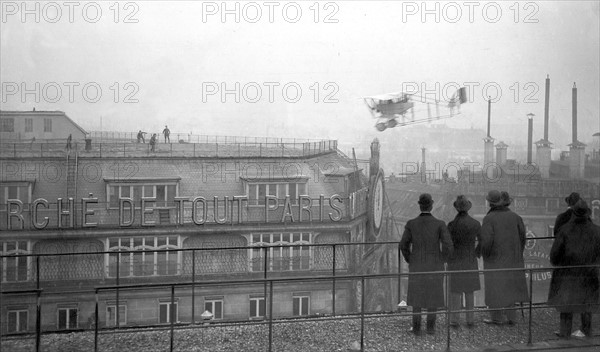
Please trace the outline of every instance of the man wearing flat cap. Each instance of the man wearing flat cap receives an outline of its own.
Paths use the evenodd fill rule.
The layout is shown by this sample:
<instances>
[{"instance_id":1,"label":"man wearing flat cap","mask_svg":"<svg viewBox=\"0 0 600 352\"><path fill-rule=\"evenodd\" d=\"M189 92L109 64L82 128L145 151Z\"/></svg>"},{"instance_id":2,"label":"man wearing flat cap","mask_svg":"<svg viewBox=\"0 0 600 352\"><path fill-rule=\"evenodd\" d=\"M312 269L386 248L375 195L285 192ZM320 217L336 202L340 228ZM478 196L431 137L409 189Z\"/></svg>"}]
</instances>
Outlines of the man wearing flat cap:
<instances>
[{"instance_id":1,"label":"man wearing flat cap","mask_svg":"<svg viewBox=\"0 0 600 352\"><path fill-rule=\"evenodd\" d=\"M565 198L565 202L566 202L568 207L566 211L558 215L555 221L554 228L554 234L558 234L560 228L570 220L572 216L572 208L580 199L580 195L576 192L572 192L569 196Z\"/></svg>"},{"instance_id":2,"label":"man wearing flat cap","mask_svg":"<svg viewBox=\"0 0 600 352\"><path fill-rule=\"evenodd\" d=\"M476 241L480 241L480 236L481 224L467 213L473 204L463 195L459 195L453 204L458 213L454 219L448 225L448 229L451 235L454 249L453 253L448 262L448 271L473 270L478 270L478 265L476 251ZM474 309L474 291L480 290L480 284L479 273L475 272L450 274L450 307L452 311L460 311L464 293L465 301L465 309L468 311ZM459 318L458 313L450 313L450 325L454 327L459 327ZM466 312L466 323L469 328L474 327L474 312Z\"/></svg>"},{"instance_id":3,"label":"man wearing flat cap","mask_svg":"<svg viewBox=\"0 0 600 352\"><path fill-rule=\"evenodd\" d=\"M404 258L409 265L409 273L422 272L444 271L444 264L453 249L451 237L444 222L434 217L431 213L433 202L430 194L424 193L419 196L418 203L421 211L420 215L406 223L405 228L400 244L400 248ZM433 275L410 275L408 282L407 305L412 306L413 310L412 333L419 335L421 330L421 312L423 308L427 308L427 334L435 334L436 309L444 306L443 274L435 274Z\"/></svg>"},{"instance_id":4,"label":"man wearing flat cap","mask_svg":"<svg viewBox=\"0 0 600 352\"><path fill-rule=\"evenodd\" d=\"M524 269L523 253L526 241L526 230L522 218L507 207L507 203L498 190L491 190L486 198L491 208L483 220L481 231L481 252L484 264L484 269ZM516 321L516 312L513 308L516 302L523 302L528 300L528 295L525 271L501 271L485 272L484 276L485 290L485 302L488 307L495 310L490 312L490 319L484 319L485 323L501 325L505 324L514 325Z\"/></svg>"}]
</instances>

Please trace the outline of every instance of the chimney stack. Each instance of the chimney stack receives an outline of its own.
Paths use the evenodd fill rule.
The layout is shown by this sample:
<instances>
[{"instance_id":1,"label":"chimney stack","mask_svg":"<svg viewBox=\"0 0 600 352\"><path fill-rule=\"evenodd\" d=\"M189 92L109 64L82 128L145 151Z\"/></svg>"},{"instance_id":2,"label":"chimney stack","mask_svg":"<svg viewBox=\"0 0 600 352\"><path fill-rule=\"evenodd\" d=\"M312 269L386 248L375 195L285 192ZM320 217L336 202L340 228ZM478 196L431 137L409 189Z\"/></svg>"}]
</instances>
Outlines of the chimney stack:
<instances>
[{"instance_id":1,"label":"chimney stack","mask_svg":"<svg viewBox=\"0 0 600 352\"><path fill-rule=\"evenodd\" d=\"M549 178L549 174L551 162L551 144L552 144L549 140L549 98L550 82L549 75L547 75L546 82L544 118L544 138L536 142L536 162L540 172L540 176L543 178Z\"/></svg>"},{"instance_id":2,"label":"chimney stack","mask_svg":"<svg viewBox=\"0 0 600 352\"><path fill-rule=\"evenodd\" d=\"M545 99L544 120L544 139L545 141L549 141L549 135L548 131L549 127L548 128L549 122L549 97L550 81L549 76L548 74L546 79L545 86Z\"/></svg>"},{"instance_id":3,"label":"chimney stack","mask_svg":"<svg viewBox=\"0 0 600 352\"><path fill-rule=\"evenodd\" d=\"M494 162L494 157L493 153L494 145L494 140L491 136L491 99L492 98L488 97L488 114L487 135L484 139L484 163L483 168L488 170L488 177L493 177L493 172L495 168L487 167Z\"/></svg>"},{"instance_id":4,"label":"chimney stack","mask_svg":"<svg viewBox=\"0 0 600 352\"><path fill-rule=\"evenodd\" d=\"M576 143L578 141L577 136L577 90L575 82L574 82L572 90L572 143Z\"/></svg>"},{"instance_id":5,"label":"chimney stack","mask_svg":"<svg viewBox=\"0 0 600 352\"><path fill-rule=\"evenodd\" d=\"M488 112L487 129L487 137L490 138L491 138L491 100L489 96L488 98Z\"/></svg>"},{"instance_id":6,"label":"chimney stack","mask_svg":"<svg viewBox=\"0 0 600 352\"><path fill-rule=\"evenodd\" d=\"M505 165L507 160L507 151L508 145L506 144L502 141L500 141L496 146L496 163L499 165Z\"/></svg>"},{"instance_id":7,"label":"chimney stack","mask_svg":"<svg viewBox=\"0 0 600 352\"><path fill-rule=\"evenodd\" d=\"M533 139L532 141L533 135L533 118L534 114L531 113L527 115L528 117L528 132L527 153L527 164L530 165L532 164L532 147Z\"/></svg>"},{"instance_id":8,"label":"chimney stack","mask_svg":"<svg viewBox=\"0 0 600 352\"><path fill-rule=\"evenodd\" d=\"M422 154L421 172L421 176L422 182L426 182L427 180L426 160L426 148L424 147L421 148Z\"/></svg>"},{"instance_id":9,"label":"chimney stack","mask_svg":"<svg viewBox=\"0 0 600 352\"><path fill-rule=\"evenodd\" d=\"M570 178L584 178L585 158L585 144L577 140L577 90L575 82L572 89L572 143L568 146L570 146L569 162L570 170Z\"/></svg>"}]
</instances>

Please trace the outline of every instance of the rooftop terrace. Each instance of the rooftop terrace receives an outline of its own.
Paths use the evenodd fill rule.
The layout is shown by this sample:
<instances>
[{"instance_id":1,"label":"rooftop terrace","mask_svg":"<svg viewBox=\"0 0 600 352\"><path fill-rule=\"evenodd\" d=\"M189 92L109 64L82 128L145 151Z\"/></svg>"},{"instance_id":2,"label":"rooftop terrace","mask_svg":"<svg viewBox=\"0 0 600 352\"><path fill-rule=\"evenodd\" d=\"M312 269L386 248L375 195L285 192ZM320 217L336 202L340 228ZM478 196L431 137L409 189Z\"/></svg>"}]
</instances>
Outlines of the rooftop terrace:
<instances>
[{"instance_id":1,"label":"rooftop terrace","mask_svg":"<svg viewBox=\"0 0 600 352\"><path fill-rule=\"evenodd\" d=\"M284 138L236 136L214 136L171 133L171 143L165 143L163 136L159 137L153 152L147 135L144 142L137 142L137 132L105 132L91 132L86 140L73 140L70 151L77 151L79 156L90 157L195 157L218 158L261 157L290 157L301 158L337 151L337 140L298 139ZM54 157L63 157L69 152L66 140L45 140L41 141L31 140L8 140L0 142L0 158Z\"/></svg>"}]
</instances>

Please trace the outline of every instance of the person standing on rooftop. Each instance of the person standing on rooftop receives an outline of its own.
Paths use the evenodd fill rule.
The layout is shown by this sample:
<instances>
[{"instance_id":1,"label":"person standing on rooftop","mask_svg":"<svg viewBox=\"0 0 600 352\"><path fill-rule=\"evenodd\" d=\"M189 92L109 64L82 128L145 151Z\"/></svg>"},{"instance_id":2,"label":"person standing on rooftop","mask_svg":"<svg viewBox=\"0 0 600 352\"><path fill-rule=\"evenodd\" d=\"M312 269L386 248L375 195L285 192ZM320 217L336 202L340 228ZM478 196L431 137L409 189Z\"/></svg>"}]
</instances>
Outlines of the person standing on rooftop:
<instances>
[{"instance_id":1,"label":"person standing on rooftop","mask_svg":"<svg viewBox=\"0 0 600 352\"><path fill-rule=\"evenodd\" d=\"M164 136L165 143L170 143L170 131L167 125L165 125L165 127L162 132Z\"/></svg>"},{"instance_id":2,"label":"person standing on rooftop","mask_svg":"<svg viewBox=\"0 0 600 352\"><path fill-rule=\"evenodd\" d=\"M458 212L455 218L448 225L454 247L454 251L448 262L448 271L467 270L478 270L478 266L476 252L476 242L480 239L481 224L467 213L473 204L463 195L459 195L453 205ZM460 309L462 300L464 293L465 301L465 309L468 311L474 309L474 291L480 290L479 272L471 272L470 273L450 274L450 306L452 311L456 311ZM459 317L458 313L451 313L450 318L450 325L454 327L459 327ZM466 312L466 323L469 328L474 326L474 312Z\"/></svg>"},{"instance_id":3,"label":"person standing on rooftop","mask_svg":"<svg viewBox=\"0 0 600 352\"><path fill-rule=\"evenodd\" d=\"M430 194L424 193L419 196L418 203L421 211L420 215L406 223L405 228L400 244L400 248L404 258L409 265L409 273L443 271L445 262L453 249L452 239L444 222L434 217L431 213L433 202ZM420 336L421 328L421 312L423 308L427 308L427 334L435 334L436 310L444 305L443 274L426 274L424 275L410 275L408 282L407 304L413 307L413 318L411 332Z\"/></svg>"},{"instance_id":4,"label":"person standing on rooftop","mask_svg":"<svg viewBox=\"0 0 600 352\"><path fill-rule=\"evenodd\" d=\"M510 198L507 192L504 197L498 190L491 190L486 198L489 203L490 209L483 220L481 231L481 253L484 264L484 269L525 269L523 254L526 241L526 229L521 217L509 209ZM525 271L492 271L484 273L485 299L486 304L490 309L490 319L484 319L484 323L501 325L505 324L514 325L516 321L516 312L514 308L516 302L528 301L528 295Z\"/></svg>"}]
</instances>

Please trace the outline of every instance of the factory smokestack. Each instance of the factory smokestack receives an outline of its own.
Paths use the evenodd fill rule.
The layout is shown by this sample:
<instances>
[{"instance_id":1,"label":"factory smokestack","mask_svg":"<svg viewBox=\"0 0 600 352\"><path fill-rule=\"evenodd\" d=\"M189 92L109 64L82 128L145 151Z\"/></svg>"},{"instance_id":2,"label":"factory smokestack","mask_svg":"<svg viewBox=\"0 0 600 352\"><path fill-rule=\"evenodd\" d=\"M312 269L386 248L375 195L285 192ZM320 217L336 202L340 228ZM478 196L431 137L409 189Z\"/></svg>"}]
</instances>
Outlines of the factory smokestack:
<instances>
[{"instance_id":1,"label":"factory smokestack","mask_svg":"<svg viewBox=\"0 0 600 352\"><path fill-rule=\"evenodd\" d=\"M572 143L576 143L578 141L577 134L577 90L575 82L574 82L572 90Z\"/></svg>"},{"instance_id":2,"label":"factory smokestack","mask_svg":"<svg viewBox=\"0 0 600 352\"><path fill-rule=\"evenodd\" d=\"M491 136L491 97L488 97L488 118L487 131L487 135L484 139L484 167L488 172L488 177L493 177L493 172L494 168L487 167L494 162L494 140Z\"/></svg>"},{"instance_id":3,"label":"factory smokestack","mask_svg":"<svg viewBox=\"0 0 600 352\"><path fill-rule=\"evenodd\" d=\"M549 109L549 101L550 81L549 76L548 74L546 79L545 86L545 100L544 121L544 139L545 141L549 141Z\"/></svg>"},{"instance_id":4,"label":"factory smokestack","mask_svg":"<svg viewBox=\"0 0 600 352\"><path fill-rule=\"evenodd\" d=\"M527 153L527 164L530 165L532 164L532 153L533 133L533 114L528 114L528 132Z\"/></svg>"},{"instance_id":5,"label":"factory smokestack","mask_svg":"<svg viewBox=\"0 0 600 352\"><path fill-rule=\"evenodd\" d=\"M585 173L585 144L578 141L577 138L577 89L574 82L572 90L572 135L573 139L570 145L569 161L570 167L570 174L571 178L583 178Z\"/></svg>"},{"instance_id":6,"label":"factory smokestack","mask_svg":"<svg viewBox=\"0 0 600 352\"><path fill-rule=\"evenodd\" d=\"M491 137L491 100L489 96L488 98L488 112L487 129L487 136L488 138Z\"/></svg>"},{"instance_id":7,"label":"factory smokestack","mask_svg":"<svg viewBox=\"0 0 600 352\"><path fill-rule=\"evenodd\" d=\"M544 119L544 138L536 142L535 143L537 148L536 155L536 161L542 178L549 178L550 174L551 156L551 144L552 144L549 140L549 114L550 82L549 75L547 75L545 86L545 96Z\"/></svg>"}]
</instances>

